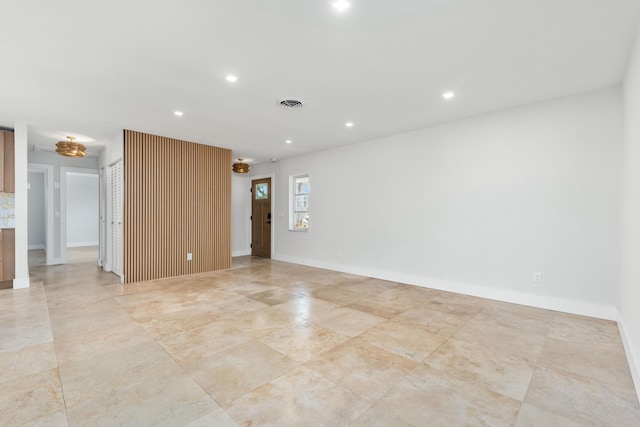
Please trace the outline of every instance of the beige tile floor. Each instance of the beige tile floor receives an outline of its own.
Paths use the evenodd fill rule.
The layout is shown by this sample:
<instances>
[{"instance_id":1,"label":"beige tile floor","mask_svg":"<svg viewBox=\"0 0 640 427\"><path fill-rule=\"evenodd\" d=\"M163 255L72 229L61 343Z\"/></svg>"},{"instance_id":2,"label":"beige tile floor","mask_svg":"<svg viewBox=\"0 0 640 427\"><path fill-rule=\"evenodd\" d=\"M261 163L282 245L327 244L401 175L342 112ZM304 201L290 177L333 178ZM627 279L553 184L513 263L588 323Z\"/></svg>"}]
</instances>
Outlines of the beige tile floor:
<instances>
[{"instance_id":1,"label":"beige tile floor","mask_svg":"<svg viewBox=\"0 0 640 427\"><path fill-rule=\"evenodd\" d=\"M91 263L96 264L99 257L99 246L88 246L86 247L79 247L67 248L67 262L72 264L75 263ZM37 267L41 267L46 265L46 254L44 250L39 249L28 250L28 264L30 268Z\"/></svg>"},{"instance_id":2,"label":"beige tile floor","mask_svg":"<svg viewBox=\"0 0 640 427\"><path fill-rule=\"evenodd\" d=\"M640 426L640 409L615 323L273 261L246 257L234 259L234 269L122 286L113 275L101 272L92 261L32 269L34 284L29 290L0 290L0 426L36 425L59 426L259 426L345 426Z\"/></svg>"}]
</instances>

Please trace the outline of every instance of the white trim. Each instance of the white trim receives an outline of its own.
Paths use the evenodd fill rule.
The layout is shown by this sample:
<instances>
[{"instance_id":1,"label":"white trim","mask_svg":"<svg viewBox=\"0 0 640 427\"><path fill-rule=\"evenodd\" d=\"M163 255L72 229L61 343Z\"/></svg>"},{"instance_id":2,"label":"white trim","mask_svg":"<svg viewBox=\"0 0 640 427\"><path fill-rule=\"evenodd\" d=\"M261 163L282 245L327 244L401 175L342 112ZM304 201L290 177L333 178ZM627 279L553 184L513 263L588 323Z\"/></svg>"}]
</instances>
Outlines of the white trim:
<instances>
[{"instance_id":1,"label":"white trim","mask_svg":"<svg viewBox=\"0 0 640 427\"><path fill-rule=\"evenodd\" d=\"M634 384L636 391L636 395L640 397L640 345L634 345L634 343L639 344L628 334L622 314L618 308L617 313L617 322L620 334L627 358L628 363Z\"/></svg>"},{"instance_id":2,"label":"white trim","mask_svg":"<svg viewBox=\"0 0 640 427\"><path fill-rule=\"evenodd\" d=\"M67 248L74 247L82 247L95 246L99 246L99 241L88 241L86 242L75 242L67 243Z\"/></svg>"},{"instance_id":3,"label":"white trim","mask_svg":"<svg viewBox=\"0 0 640 427\"><path fill-rule=\"evenodd\" d=\"M30 281L29 277L25 277L27 278L19 278L13 279L13 289L20 289L29 288L30 285Z\"/></svg>"},{"instance_id":4,"label":"white trim","mask_svg":"<svg viewBox=\"0 0 640 427\"><path fill-rule=\"evenodd\" d=\"M45 245L43 244L31 244L29 245L28 246L28 250L41 250L45 249Z\"/></svg>"},{"instance_id":5,"label":"white trim","mask_svg":"<svg viewBox=\"0 0 640 427\"><path fill-rule=\"evenodd\" d=\"M232 257L246 256L251 255L251 249L243 249L245 250L240 250L232 251Z\"/></svg>"},{"instance_id":6,"label":"white trim","mask_svg":"<svg viewBox=\"0 0 640 427\"><path fill-rule=\"evenodd\" d=\"M33 163L28 163L27 168L28 171L38 172L42 171L45 175L45 197L46 229L45 254L46 256L45 265L51 265L55 264L53 257L54 249L54 196L54 169L53 165L49 165Z\"/></svg>"},{"instance_id":7,"label":"white trim","mask_svg":"<svg viewBox=\"0 0 640 427\"><path fill-rule=\"evenodd\" d=\"M67 175L76 176L92 177L93 178L99 179L99 169L81 168L76 168L66 167L66 169L71 169L67 171ZM95 171L96 172L91 172L91 171Z\"/></svg>"},{"instance_id":8,"label":"white trim","mask_svg":"<svg viewBox=\"0 0 640 427\"><path fill-rule=\"evenodd\" d=\"M616 307L571 300L512 291L467 283L448 281L421 276L401 273L391 271L358 267L343 264L305 259L296 257L277 255L271 257L276 260L326 269L412 285L490 299L511 303L575 314L610 320L616 320Z\"/></svg>"}]
</instances>

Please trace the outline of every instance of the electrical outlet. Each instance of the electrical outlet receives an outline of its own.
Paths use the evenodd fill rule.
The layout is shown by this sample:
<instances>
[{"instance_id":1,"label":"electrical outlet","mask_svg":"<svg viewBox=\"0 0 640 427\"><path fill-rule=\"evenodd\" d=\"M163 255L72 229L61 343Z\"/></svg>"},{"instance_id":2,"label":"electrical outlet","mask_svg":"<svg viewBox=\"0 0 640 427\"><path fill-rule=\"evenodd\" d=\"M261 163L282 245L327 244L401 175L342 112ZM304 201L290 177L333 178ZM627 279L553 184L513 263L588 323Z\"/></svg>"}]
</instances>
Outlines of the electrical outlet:
<instances>
[{"instance_id":1,"label":"electrical outlet","mask_svg":"<svg viewBox=\"0 0 640 427\"><path fill-rule=\"evenodd\" d=\"M542 283L542 273L540 272L534 272L533 275L533 283L539 284Z\"/></svg>"},{"instance_id":2,"label":"electrical outlet","mask_svg":"<svg viewBox=\"0 0 640 427\"><path fill-rule=\"evenodd\" d=\"M187 259L188 261L192 261L192 253L187 253Z\"/></svg>"}]
</instances>

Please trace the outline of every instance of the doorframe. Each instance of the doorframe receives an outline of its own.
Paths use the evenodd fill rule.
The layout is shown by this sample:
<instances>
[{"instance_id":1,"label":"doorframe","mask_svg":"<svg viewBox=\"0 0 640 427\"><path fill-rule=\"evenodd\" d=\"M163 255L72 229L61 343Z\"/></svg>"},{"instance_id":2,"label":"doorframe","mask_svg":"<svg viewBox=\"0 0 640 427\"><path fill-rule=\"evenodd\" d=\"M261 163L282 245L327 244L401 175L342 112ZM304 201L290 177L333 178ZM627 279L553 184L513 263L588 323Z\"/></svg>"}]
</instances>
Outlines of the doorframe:
<instances>
[{"instance_id":1,"label":"doorframe","mask_svg":"<svg viewBox=\"0 0 640 427\"><path fill-rule=\"evenodd\" d=\"M45 217L45 225L46 229L45 236L45 264L50 265L57 264L59 260L54 257L54 190L53 181L54 169L53 165L49 165L36 163L27 163L27 169L28 171L44 173L45 177Z\"/></svg>"},{"instance_id":2,"label":"doorframe","mask_svg":"<svg viewBox=\"0 0 640 427\"><path fill-rule=\"evenodd\" d=\"M271 243L270 241L271 246L270 250L271 254L271 259L273 259L275 255L275 239L276 221L275 221L278 216L276 213L275 206L276 193L275 188L275 172L270 174L266 174L260 175L250 176L250 189L252 188L253 184L252 185L253 180L265 179L266 178L271 178L271 211L272 215L271 230ZM250 241L250 245L252 244L253 236L251 220L248 222ZM249 204L250 212L251 217L253 215L252 206L252 202L253 194L250 190ZM251 255L251 246L249 246L249 252Z\"/></svg>"},{"instance_id":3,"label":"doorframe","mask_svg":"<svg viewBox=\"0 0 640 427\"><path fill-rule=\"evenodd\" d=\"M61 244L60 251L62 263L67 264L67 202L66 198L67 188L67 172L82 174L93 175L97 176L99 182L99 168L94 169L90 168L60 167L60 242Z\"/></svg>"}]
</instances>

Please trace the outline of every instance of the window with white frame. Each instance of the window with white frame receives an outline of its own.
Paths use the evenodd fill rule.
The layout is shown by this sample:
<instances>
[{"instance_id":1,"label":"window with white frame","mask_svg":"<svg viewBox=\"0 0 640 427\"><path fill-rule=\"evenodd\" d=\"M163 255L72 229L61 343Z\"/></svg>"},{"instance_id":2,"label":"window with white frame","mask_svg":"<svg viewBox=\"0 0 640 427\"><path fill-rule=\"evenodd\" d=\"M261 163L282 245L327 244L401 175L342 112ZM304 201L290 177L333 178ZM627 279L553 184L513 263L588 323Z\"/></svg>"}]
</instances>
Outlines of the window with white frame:
<instances>
[{"instance_id":1,"label":"window with white frame","mask_svg":"<svg viewBox=\"0 0 640 427\"><path fill-rule=\"evenodd\" d=\"M304 175L290 176L290 225L289 229L295 231L307 231L309 228L309 177L307 173Z\"/></svg>"}]
</instances>

